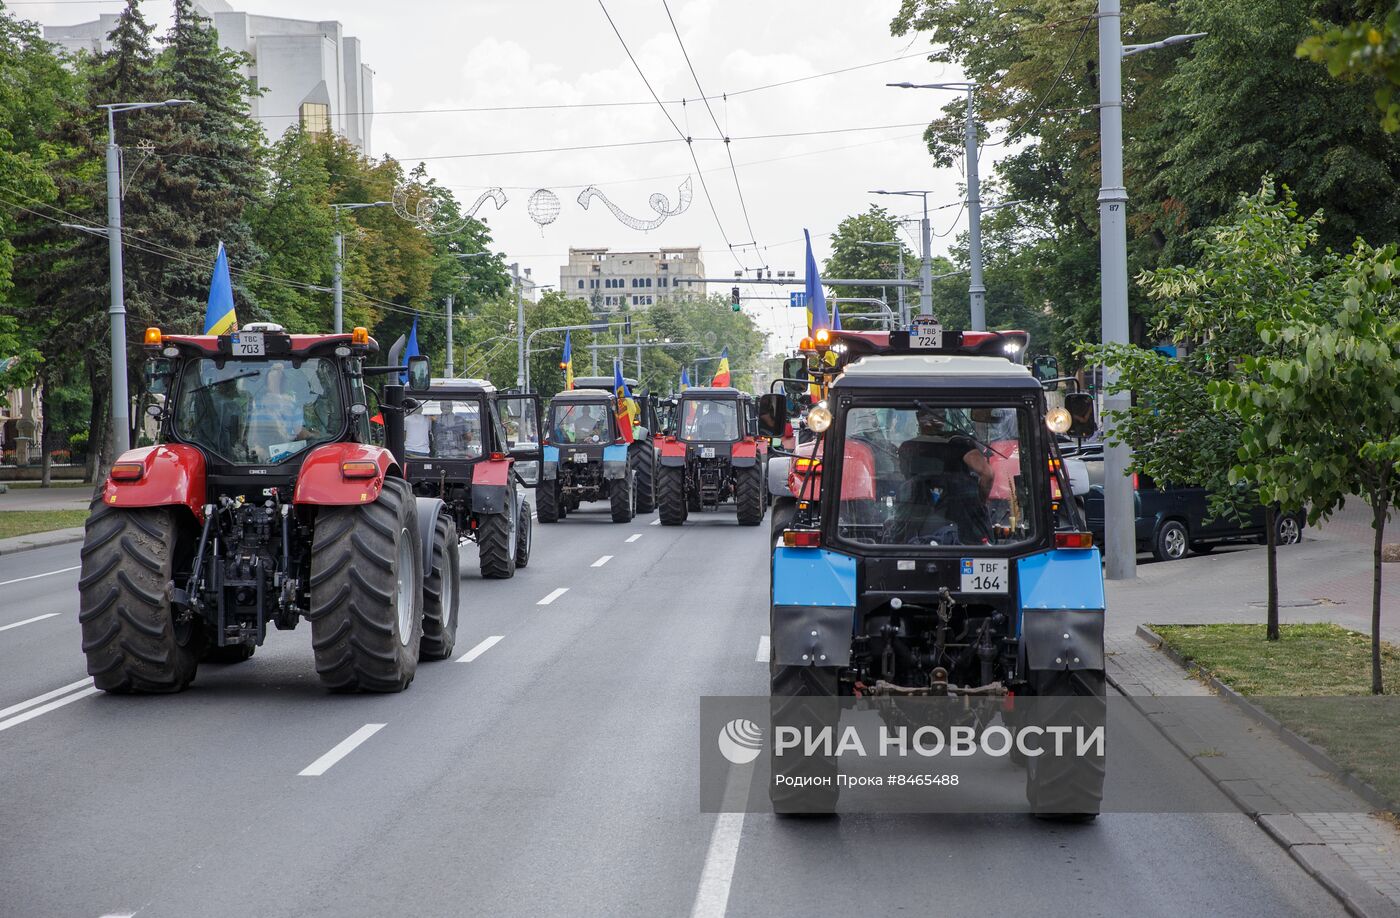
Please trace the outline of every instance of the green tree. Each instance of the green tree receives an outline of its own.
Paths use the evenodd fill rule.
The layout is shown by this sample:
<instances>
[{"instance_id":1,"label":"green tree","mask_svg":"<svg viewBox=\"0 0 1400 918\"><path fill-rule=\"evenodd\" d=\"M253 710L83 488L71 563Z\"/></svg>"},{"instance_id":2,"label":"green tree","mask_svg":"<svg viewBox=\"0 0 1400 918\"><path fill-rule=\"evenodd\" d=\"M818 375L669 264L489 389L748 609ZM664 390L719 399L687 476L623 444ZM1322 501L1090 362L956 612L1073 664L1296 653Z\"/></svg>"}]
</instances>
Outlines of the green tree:
<instances>
[{"instance_id":1,"label":"green tree","mask_svg":"<svg viewBox=\"0 0 1400 918\"><path fill-rule=\"evenodd\" d=\"M1381 557L1386 520L1400 493L1400 315L1400 262L1394 245L1376 249L1359 242L1339 270L1345 290L1338 310L1321 320L1302 316L1264 323L1261 337L1266 345L1285 351L1284 356L1247 356L1242 363L1243 379L1216 383L1211 389L1221 407L1236 412L1244 421L1240 459L1232 471L1236 478L1258 482L1264 499L1287 506L1309 505L1310 520L1316 521L1342 506L1347 496L1360 495L1371 507L1374 532L1372 615L1372 692L1384 693L1380 661Z\"/></svg>"},{"instance_id":2,"label":"green tree","mask_svg":"<svg viewBox=\"0 0 1400 918\"><path fill-rule=\"evenodd\" d=\"M1379 83L1374 96L1376 106L1382 114L1381 125L1386 132L1393 133L1400 129L1400 99L1395 94L1400 85L1400 1L1385 13L1386 2L1368 4L1373 7L1371 18L1327 28L1319 22L1320 33L1309 36L1298 44L1297 55L1318 62L1325 63L1332 77L1361 78Z\"/></svg>"},{"instance_id":3,"label":"green tree","mask_svg":"<svg viewBox=\"0 0 1400 918\"><path fill-rule=\"evenodd\" d=\"M919 277L920 263L899 237L898 224L885 208L873 204L868 211L844 218L831 238L831 253L822 265L823 277L860 279L867 278L896 278L900 259L904 262L904 277L915 281ZM831 287L833 296L875 298L882 296L881 287ZM889 309L898 314L899 294L894 286L883 291L883 298ZM858 304L850 304L842 313L879 312L879 308ZM883 324L876 320L855 320L848 328L882 328ZM918 290L906 289L905 296L912 312L917 310ZM887 243L883 245L867 245L868 242Z\"/></svg>"}]
</instances>

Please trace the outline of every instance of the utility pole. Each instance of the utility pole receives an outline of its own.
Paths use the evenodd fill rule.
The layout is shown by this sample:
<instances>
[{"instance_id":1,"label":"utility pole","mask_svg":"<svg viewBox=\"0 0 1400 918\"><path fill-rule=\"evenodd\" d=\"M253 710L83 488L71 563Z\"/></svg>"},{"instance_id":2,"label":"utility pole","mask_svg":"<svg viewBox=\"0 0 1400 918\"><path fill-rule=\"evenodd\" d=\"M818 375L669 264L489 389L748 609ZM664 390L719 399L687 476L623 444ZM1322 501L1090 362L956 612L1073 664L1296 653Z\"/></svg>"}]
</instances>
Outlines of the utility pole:
<instances>
[{"instance_id":1,"label":"utility pole","mask_svg":"<svg viewBox=\"0 0 1400 918\"><path fill-rule=\"evenodd\" d=\"M339 334L343 333L343 286L342 282L344 251L344 241L342 211L391 206L392 202L384 201L366 203L342 203L329 205L335 213L334 257L333 266L333 317L334 333Z\"/></svg>"},{"instance_id":2,"label":"utility pole","mask_svg":"<svg viewBox=\"0 0 1400 918\"><path fill-rule=\"evenodd\" d=\"M920 283L921 296L920 301L920 315L932 315L931 235L931 226L928 214L927 195L933 192L926 190L903 190L899 191L875 190L868 193L880 195L917 196L923 199L923 214L921 222L921 260ZM835 286L837 281L824 281ZM901 264L900 275L901 280L903 272Z\"/></svg>"},{"instance_id":3,"label":"utility pole","mask_svg":"<svg viewBox=\"0 0 1400 918\"><path fill-rule=\"evenodd\" d=\"M454 365L453 318L454 295L449 293L446 299L446 316L447 320L446 331L446 340L447 354L445 364L445 376L449 378L455 378Z\"/></svg>"},{"instance_id":4,"label":"utility pole","mask_svg":"<svg viewBox=\"0 0 1400 918\"><path fill-rule=\"evenodd\" d=\"M106 150L107 231L109 255L109 303L111 380L111 426L112 460L130 448L130 415L126 350L126 313L124 305L124 272L122 242L121 181L120 150L115 137L115 114L142 109L192 104L192 100L169 99L160 102L140 103L114 103L97 106L106 111L109 138Z\"/></svg>"},{"instance_id":5,"label":"utility pole","mask_svg":"<svg viewBox=\"0 0 1400 918\"><path fill-rule=\"evenodd\" d=\"M971 274L969 290L970 310L970 322L972 330L983 331L987 329L981 241L981 210L978 165L979 156L973 90L970 84L967 90L967 100L965 134L965 146L967 193L967 207L969 215L969 257Z\"/></svg>"},{"instance_id":6,"label":"utility pole","mask_svg":"<svg viewBox=\"0 0 1400 918\"><path fill-rule=\"evenodd\" d=\"M518 263L512 263L510 267L516 290L517 304L517 338L518 354L517 387L523 391L525 380L525 316L523 294Z\"/></svg>"}]
</instances>

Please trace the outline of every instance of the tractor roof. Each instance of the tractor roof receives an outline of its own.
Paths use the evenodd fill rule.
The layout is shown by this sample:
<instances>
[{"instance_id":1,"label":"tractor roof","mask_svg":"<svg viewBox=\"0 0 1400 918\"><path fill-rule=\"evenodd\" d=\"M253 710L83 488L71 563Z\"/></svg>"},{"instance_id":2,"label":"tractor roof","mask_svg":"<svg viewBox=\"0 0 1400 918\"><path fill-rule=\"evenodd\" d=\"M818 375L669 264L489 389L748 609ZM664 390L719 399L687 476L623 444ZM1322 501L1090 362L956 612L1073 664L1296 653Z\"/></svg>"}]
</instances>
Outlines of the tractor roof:
<instances>
[{"instance_id":1,"label":"tractor roof","mask_svg":"<svg viewBox=\"0 0 1400 918\"><path fill-rule=\"evenodd\" d=\"M575 389L600 389L610 392L614 389L615 380L614 376L576 376L573 383ZM624 381L630 389L637 389L638 381L634 378L624 376Z\"/></svg>"},{"instance_id":2,"label":"tractor roof","mask_svg":"<svg viewBox=\"0 0 1400 918\"><path fill-rule=\"evenodd\" d=\"M679 398L690 399L734 399L748 396L749 395L733 387L711 387L691 386L679 394Z\"/></svg>"},{"instance_id":3,"label":"tractor roof","mask_svg":"<svg viewBox=\"0 0 1400 918\"><path fill-rule=\"evenodd\" d=\"M944 353L957 353L969 355L1007 357L1022 354L1028 345L1029 334L1020 330L988 331L949 331L944 334L959 336L957 344L948 348ZM833 344L845 345L845 360L850 361L860 357L882 354L910 352L897 349L899 344L891 341L891 333L887 331L853 331L835 330L829 332ZM895 335L902 341L904 336L902 332Z\"/></svg>"},{"instance_id":4,"label":"tractor roof","mask_svg":"<svg viewBox=\"0 0 1400 918\"><path fill-rule=\"evenodd\" d=\"M332 354L337 346L344 345L361 354L379 352L379 346L375 339L366 335L357 342L353 333L315 335L287 334L281 327L271 323L251 323L241 331L261 333L265 336L267 358L277 358L291 356L326 356ZM178 347L182 356L232 356L232 334L219 335L173 335L160 333L159 329L146 329L146 345L152 348ZM159 336L159 346L152 340L152 332Z\"/></svg>"},{"instance_id":5,"label":"tractor roof","mask_svg":"<svg viewBox=\"0 0 1400 918\"><path fill-rule=\"evenodd\" d=\"M582 389L566 390L554 395L552 401L584 402L606 402L613 396L610 388L606 390L596 389Z\"/></svg>"},{"instance_id":6,"label":"tractor roof","mask_svg":"<svg viewBox=\"0 0 1400 918\"><path fill-rule=\"evenodd\" d=\"M954 354L922 354L905 352L897 354L861 358L848 365L832 384L833 388L866 387L892 388L923 387L955 387L1039 389L1040 384L1026 367L1001 357Z\"/></svg>"},{"instance_id":7,"label":"tractor roof","mask_svg":"<svg viewBox=\"0 0 1400 918\"><path fill-rule=\"evenodd\" d=\"M435 378L431 379L430 385L426 394L431 397L442 397L449 398L455 395L471 396L492 395L497 391L494 385L488 380L476 378Z\"/></svg>"}]
</instances>

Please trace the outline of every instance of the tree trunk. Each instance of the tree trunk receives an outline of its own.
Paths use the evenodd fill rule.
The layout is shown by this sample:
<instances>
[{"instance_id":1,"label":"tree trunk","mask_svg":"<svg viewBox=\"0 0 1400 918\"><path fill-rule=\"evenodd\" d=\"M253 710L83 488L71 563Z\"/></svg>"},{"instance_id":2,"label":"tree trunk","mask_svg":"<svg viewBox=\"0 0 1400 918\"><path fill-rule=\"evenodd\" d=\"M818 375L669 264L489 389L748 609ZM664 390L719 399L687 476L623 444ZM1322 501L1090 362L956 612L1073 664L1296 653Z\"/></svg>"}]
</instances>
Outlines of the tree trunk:
<instances>
[{"instance_id":1,"label":"tree trunk","mask_svg":"<svg viewBox=\"0 0 1400 918\"><path fill-rule=\"evenodd\" d=\"M1266 640L1275 641L1280 640L1277 553L1277 524L1278 510L1277 505L1271 503L1265 506L1267 576L1267 613Z\"/></svg>"},{"instance_id":2,"label":"tree trunk","mask_svg":"<svg viewBox=\"0 0 1400 918\"><path fill-rule=\"evenodd\" d=\"M1384 690L1381 665L1381 646L1380 621L1382 578L1382 558L1383 536L1388 507L1386 492L1372 494L1374 538L1373 549L1373 584L1372 595L1371 638L1372 695L1384 695Z\"/></svg>"},{"instance_id":3,"label":"tree trunk","mask_svg":"<svg viewBox=\"0 0 1400 918\"><path fill-rule=\"evenodd\" d=\"M48 367L44 366L37 375L37 382L40 388L40 405L41 423L39 437L41 456L41 473L40 488L47 488L51 486L53 444L51 434L51 403Z\"/></svg>"}]
</instances>

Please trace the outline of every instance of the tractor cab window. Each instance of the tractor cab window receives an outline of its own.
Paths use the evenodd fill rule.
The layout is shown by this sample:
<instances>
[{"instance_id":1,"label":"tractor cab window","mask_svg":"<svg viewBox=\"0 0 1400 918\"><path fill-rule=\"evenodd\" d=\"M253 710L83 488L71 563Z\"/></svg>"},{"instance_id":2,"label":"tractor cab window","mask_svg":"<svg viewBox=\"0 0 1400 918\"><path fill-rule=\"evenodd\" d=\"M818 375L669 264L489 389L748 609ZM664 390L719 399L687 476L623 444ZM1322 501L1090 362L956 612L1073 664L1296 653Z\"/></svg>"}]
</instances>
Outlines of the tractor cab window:
<instances>
[{"instance_id":1,"label":"tractor cab window","mask_svg":"<svg viewBox=\"0 0 1400 918\"><path fill-rule=\"evenodd\" d=\"M735 441L740 439L738 406L736 402L716 399L688 399L681 403L682 424L681 439L697 441Z\"/></svg>"},{"instance_id":2,"label":"tractor cab window","mask_svg":"<svg viewBox=\"0 0 1400 918\"><path fill-rule=\"evenodd\" d=\"M611 412L609 405L602 402L588 403L564 402L552 405L551 441L557 444L583 443L594 444L611 442L610 416Z\"/></svg>"},{"instance_id":3,"label":"tractor cab window","mask_svg":"<svg viewBox=\"0 0 1400 918\"><path fill-rule=\"evenodd\" d=\"M422 402L421 407L405 417L405 452L410 456L444 459L475 459L483 454L483 414L480 399L435 399Z\"/></svg>"},{"instance_id":4,"label":"tractor cab window","mask_svg":"<svg viewBox=\"0 0 1400 918\"><path fill-rule=\"evenodd\" d=\"M1022 463L1023 455L1035 456L1031 412L1023 407L997 407L934 405L923 402L898 406L856 406L846 412L839 489L838 529L840 539L867 544L937 546L1008 545L1035 539L1045 501L1051 500L1048 483L1032 488L1032 463Z\"/></svg>"},{"instance_id":5,"label":"tractor cab window","mask_svg":"<svg viewBox=\"0 0 1400 918\"><path fill-rule=\"evenodd\" d=\"M298 361L287 359L249 361L201 359L188 362L182 375L175 414L175 432L179 438L200 446L235 464L262 464L280 462L316 444L336 439L344 429L344 407L338 386L340 375L333 359L309 358Z\"/></svg>"}]
</instances>

